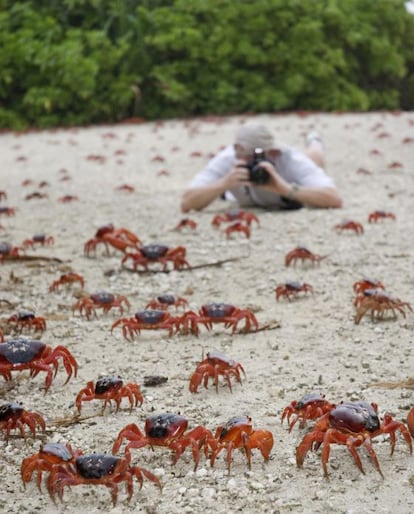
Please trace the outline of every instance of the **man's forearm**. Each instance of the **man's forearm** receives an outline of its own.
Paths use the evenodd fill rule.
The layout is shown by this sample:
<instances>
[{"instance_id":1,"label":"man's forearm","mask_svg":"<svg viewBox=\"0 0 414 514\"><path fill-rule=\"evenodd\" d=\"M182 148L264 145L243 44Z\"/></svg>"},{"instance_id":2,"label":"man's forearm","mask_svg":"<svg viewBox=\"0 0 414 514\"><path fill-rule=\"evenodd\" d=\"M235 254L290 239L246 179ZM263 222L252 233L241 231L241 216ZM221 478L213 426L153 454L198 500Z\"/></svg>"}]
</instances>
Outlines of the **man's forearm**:
<instances>
[{"instance_id":1,"label":"man's forearm","mask_svg":"<svg viewBox=\"0 0 414 514\"><path fill-rule=\"evenodd\" d=\"M306 206L320 208L338 208L342 207L342 200L335 188L328 187L324 188L313 188L289 185L289 188L283 196L301 203Z\"/></svg>"},{"instance_id":2,"label":"man's forearm","mask_svg":"<svg viewBox=\"0 0 414 514\"><path fill-rule=\"evenodd\" d=\"M210 186L203 187L190 189L186 191L183 195L181 203L181 209L183 213L187 212L191 210L201 210L207 206L223 193L226 189L221 181Z\"/></svg>"}]
</instances>

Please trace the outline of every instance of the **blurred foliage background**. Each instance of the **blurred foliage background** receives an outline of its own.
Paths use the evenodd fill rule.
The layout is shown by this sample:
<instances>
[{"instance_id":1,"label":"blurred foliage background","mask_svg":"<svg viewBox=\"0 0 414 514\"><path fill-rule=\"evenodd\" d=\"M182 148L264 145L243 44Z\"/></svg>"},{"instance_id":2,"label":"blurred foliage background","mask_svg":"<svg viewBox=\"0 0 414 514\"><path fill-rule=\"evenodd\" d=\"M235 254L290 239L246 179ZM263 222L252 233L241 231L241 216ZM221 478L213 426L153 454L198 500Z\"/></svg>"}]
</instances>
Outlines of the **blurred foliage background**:
<instances>
[{"instance_id":1,"label":"blurred foliage background","mask_svg":"<svg viewBox=\"0 0 414 514\"><path fill-rule=\"evenodd\" d=\"M46 127L115 122L133 117L149 119L216 114L302 110L336 111L394 109L414 109L414 16L405 10L405 0L78 0L36 0L30 1L0 0L0 128L24 129L29 126Z\"/></svg>"}]
</instances>

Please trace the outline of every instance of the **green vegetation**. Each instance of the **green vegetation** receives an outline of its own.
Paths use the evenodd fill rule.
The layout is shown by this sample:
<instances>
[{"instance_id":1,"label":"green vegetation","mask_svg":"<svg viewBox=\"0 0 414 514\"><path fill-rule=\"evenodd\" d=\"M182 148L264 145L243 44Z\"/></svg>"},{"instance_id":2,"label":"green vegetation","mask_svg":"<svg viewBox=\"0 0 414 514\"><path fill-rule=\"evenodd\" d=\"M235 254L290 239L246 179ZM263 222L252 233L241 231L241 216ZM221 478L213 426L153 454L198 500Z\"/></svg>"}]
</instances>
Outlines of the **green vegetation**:
<instances>
[{"instance_id":1,"label":"green vegetation","mask_svg":"<svg viewBox=\"0 0 414 514\"><path fill-rule=\"evenodd\" d=\"M0 0L0 127L20 129L30 126L44 127L118 121L135 115L149 119L198 115L291 110L345 110L414 109L414 16L406 12L403 0L206 0L50 0L26 1Z\"/></svg>"}]
</instances>

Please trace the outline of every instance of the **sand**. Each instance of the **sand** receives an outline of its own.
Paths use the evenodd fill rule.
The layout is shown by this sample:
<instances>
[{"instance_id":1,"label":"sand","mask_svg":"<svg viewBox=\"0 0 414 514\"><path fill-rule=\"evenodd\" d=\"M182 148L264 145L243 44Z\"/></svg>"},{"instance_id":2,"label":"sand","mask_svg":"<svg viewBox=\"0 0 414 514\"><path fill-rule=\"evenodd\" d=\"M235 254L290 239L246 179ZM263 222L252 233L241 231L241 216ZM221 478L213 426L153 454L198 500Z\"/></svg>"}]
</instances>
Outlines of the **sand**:
<instances>
[{"instance_id":1,"label":"sand","mask_svg":"<svg viewBox=\"0 0 414 514\"><path fill-rule=\"evenodd\" d=\"M195 229L173 230L182 218L179 199L190 179L218 149L230 142L243 117L198 119L0 135L1 189L7 193L0 205L15 208L15 216L0 215L0 239L18 247L39 232L54 237L54 245L30 247L20 255L38 258L5 261L0 265L1 317L6 339L16 338L5 320L25 308L46 319L47 331L34 336L53 348L64 344L79 363L78 374L65 384L67 374L62 364L45 395L45 372L31 378L28 371L13 372L11 382L0 379L1 402L20 401L26 410L39 412L46 421L46 429L25 441L15 431L7 442L0 436L1 511L8 512L99 512L192 513L205 512L408 513L414 510L414 459L399 432L394 455L390 455L389 435L377 437L373 443L384 477L375 469L364 448L358 449L365 473L361 473L344 445L332 445L328 466L329 480L324 477L320 452L308 452L302 470L296 466L295 449L314 422L301 429L297 424L290 433L280 417L285 407L309 392L323 393L331 403L362 400L377 403L380 420L386 412L402 423L414 402L412 389L405 387L388 388L371 384L406 381L414 376L412 355L414 314L406 308L395 317L374 322L367 315L356 325L353 284L366 276L380 280L391 294L413 305L414 113L387 112L363 114L310 114L266 115L254 117L270 126L282 141L303 148L305 133L314 128L323 135L329 169L344 199L342 210L303 210L283 213L254 210L261 224L252 223L250 239L238 232L227 239L222 230L211 226L212 218L234 206L219 199L202 212L187 215L198 224ZM146 417L164 412L179 413L189 419L189 430L201 425L212 431L234 416L251 416L253 428L272 432L275 441L268 463L255 448L249 470L244 453L235 449L229 474L223 450L212 467L202 454L196 473L190 447L174 466L169 448L132 449L132 465L150 469L163 484L162 492L146 479L141 490L136 479L129 504L124 485L120 485L117 505L113 508L109 488L84 485L64 489L63 501L53 505L44 484L40 493L33 478L24 489L20 474L21 460L38 452L43 442L68 443L86 453L110 453L120 429L133 422L143 431ZM201 325L199 337L179 334L169 337L168 330L144 330L131 341L126 341L119 326L111 333L111 325L121 317L117 309L87 319L71 309L81 296L104 290L127 298L132 306L128 318L158 295L169 293L185 298L195 312L205 303L222 302L253 311L261 328L269 324L272 329L247 334L231 333L231 329L216 324L210 332ZM109 257L99 245L95 256L85 257L83 247L100 226L110 223L131 230L146 244L161 243L171 247L186 246L188 262L194 269L161 273L155 264L150 273L134 273L121 265L122 254L112 249ZM106 375L120 375L125 382L139 383L144 401L130 412L128 399L123 399L118 413L114 404L102 413L102 401L83 402L81 418L76 418L75 397L86 384ZM208 351L219 351L242 365L246 373L241 385L232 378L232 393L221 378L218 389L200 386L198 394L189 393L189 378ZM299 244L326 258L317 266L298 263L296 267L285 267L284 256ZM315 294L300 294L295 300L275 299L275 287L292 279L312 285ZM49 286L68 270L84 276L84 289L77 283L49 293ZM362 223L364 234L333 229L345 219ZM368 224L368 215L377 209L393 213L395 217ZM168 381L156 387L143 385L146 375L168 376ZM76 198L66 203L59 201L68 195ZM125 185L133 186L133 191L116 189ZM183 311L169 310L174 317Z\"/></svg>"}]
</instances>

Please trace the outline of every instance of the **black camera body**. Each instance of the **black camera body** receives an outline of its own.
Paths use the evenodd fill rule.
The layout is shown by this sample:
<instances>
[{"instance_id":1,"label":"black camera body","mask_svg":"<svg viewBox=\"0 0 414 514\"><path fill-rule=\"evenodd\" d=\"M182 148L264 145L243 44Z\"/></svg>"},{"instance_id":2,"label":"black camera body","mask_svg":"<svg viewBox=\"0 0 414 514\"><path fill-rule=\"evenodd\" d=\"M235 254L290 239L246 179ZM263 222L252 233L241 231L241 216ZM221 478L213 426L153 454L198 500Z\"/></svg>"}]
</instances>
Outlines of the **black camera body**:
<instances>
[{"instance_id":1,"label":"black camera body","mask_svg":"<svg viewBox=\"0 0 414 514\"><path fill-rule=\"evenodd\" d=\"M249 173L249 181L255 184L262 185L267 184L270 180L270 176L267 170L263 168L260 164L260 162L265 161L269 161L266 157L264 150L261 148L255 148L252 159L246 163L246 167Z\"/></svg>"}]
</instances>

